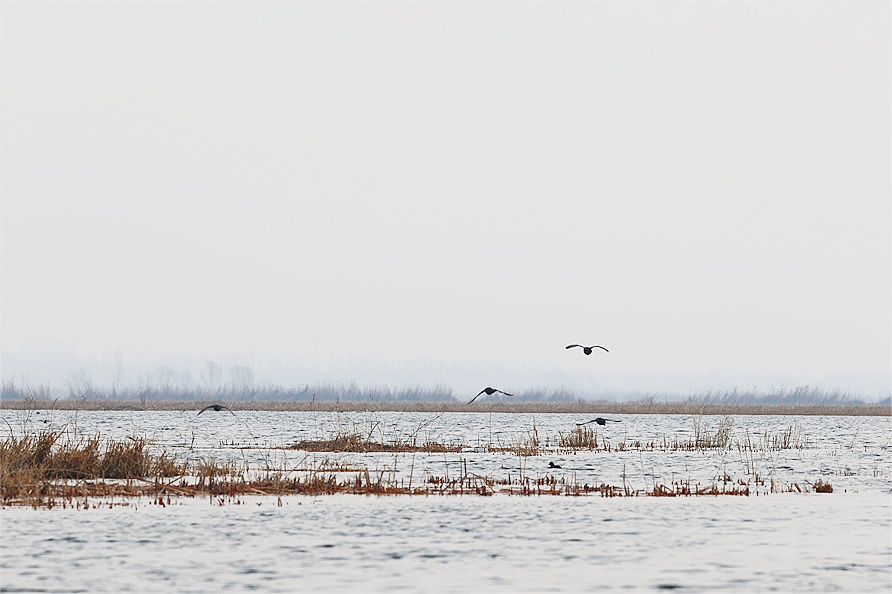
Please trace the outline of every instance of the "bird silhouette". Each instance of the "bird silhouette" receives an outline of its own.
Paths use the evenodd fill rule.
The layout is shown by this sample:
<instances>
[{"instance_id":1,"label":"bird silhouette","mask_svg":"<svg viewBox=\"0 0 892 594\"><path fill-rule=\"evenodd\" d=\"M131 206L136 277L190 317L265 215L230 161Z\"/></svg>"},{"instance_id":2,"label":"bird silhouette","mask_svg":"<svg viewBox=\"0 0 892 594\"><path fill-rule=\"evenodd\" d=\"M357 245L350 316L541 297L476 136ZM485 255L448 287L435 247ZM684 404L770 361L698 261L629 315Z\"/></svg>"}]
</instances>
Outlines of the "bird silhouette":
<instances>
[{"instance_id":1,"label":"bird silhouette","mask_svg":"<svg viewBox=\"0 0 892 594\"><path fill-rule=\"evenodd\" d=\"M549 462L549 464L548 468L555 469L560 469L563 468L559 465L554 464L554 462Z\"/></svg>"},{"instance_id":2,"label":"bird silhouette","mask_svg":"<svg viewBox=\"0 0 892 594\"><path fill-rule=\"evenodd\" d=\"M513 395L497 389L491 387L487 387L482 390L470 401L466 404L472 404L480 395L485 394L489 396L497 392L503 394L507 396L513 396Z\"/></svg>"},{"instance_id":3,"label":"bird silhouette","mask_svg":"<svg viewBox=\"0 0 892 594\"><path fill-rule=\"evenodd\" d=\"M606 425L606 422L622 422L618 420L608 419L599 417L589 421L581 423L576 423L577 426L581 426L592 423L596 423L602 426Z\"/></svg>"},{"instance_id":4,"label":"bird silhouette","mask_svg":"<svg viewBox=\"0 0 892 594\"><path fill-rule=\"evenodd\" d=\"M226 410L235 416L233 411L229 408L225 406L216 403L207 406L200 410L197 415L199 415L206 411L211 410L218 412L222 410Z\"/></svg>"},{"instance_id":5,"label":"bird silhouette","mask_svg":"<svg viewBox=\"0 0 892 594\"><path fill-rule=\"evenodd\" d=\"M575 344L571 344L564 348L568 349L576 347L581 347L585 355L591 355L594 348L599 348L605 351L605 352L609 352L608 349L600 345L586 346Z\"/></svg>"}]
</instances>

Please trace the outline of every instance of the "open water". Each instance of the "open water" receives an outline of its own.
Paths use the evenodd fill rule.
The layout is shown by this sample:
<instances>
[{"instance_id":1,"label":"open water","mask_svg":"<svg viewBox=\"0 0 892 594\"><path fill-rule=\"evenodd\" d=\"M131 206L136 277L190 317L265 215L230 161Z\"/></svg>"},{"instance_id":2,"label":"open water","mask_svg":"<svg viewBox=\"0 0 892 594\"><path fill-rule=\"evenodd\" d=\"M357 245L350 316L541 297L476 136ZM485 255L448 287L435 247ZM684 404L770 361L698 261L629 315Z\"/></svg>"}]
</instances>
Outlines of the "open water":
<instances>
[{"instance_id":1,"label":"open water","mask_svg":"<svg viewBox=\"0 0 892 594\"><path fill-rule=\"evenodd\" d=\"M753 448L688 451L664 446L716 431L723 419L685 415L617 415L621 422L595 428L615 451L572 453L556 447L558 440L586 418L571 414L253 412L219 413L110 411L0 411L6 430L15 434L49 428L112 438L140 435L181 459L231 460L251 466L300 470L330 459L385 474L391 481L418 481L467 471L492 478L557 476L571 482L625 486L634 492L680 480L707 485L723 479L753 483L751 496L688 497L436 496L243 497L223 502L207 499L176 498L164 507L142 498L86 509L0 509L0 591L57 592L364 591L515 591L848 592L889 592L892 587L892 421L887 417L739 416L726 420L733 444L750 443ZM479 451L449 454L315 454L283 448L302 439L325 439L339 432L360 432L376 441L430 441L471 446ZM545 454L525 457L488 448L527 443L535 438ZM798 484L805 491L818 479L833 485L834 493L777 493ZM785 435L794 448L766 447Z\"/></svg>"}]
</instances>

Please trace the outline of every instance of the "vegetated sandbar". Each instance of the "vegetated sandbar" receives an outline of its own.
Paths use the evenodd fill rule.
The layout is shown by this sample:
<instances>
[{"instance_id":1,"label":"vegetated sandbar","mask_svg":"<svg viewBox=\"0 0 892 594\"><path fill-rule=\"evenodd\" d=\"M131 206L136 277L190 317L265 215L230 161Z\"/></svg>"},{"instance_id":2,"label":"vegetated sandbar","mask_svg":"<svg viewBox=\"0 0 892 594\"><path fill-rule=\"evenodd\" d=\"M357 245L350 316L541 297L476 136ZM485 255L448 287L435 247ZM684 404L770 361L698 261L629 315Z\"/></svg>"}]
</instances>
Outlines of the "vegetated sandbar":
<instances>
[{"instance_id":1,"label":"vegetated sandbar","mask_svg":"<svg viewBox=\"0 0 892 594\"><path fill-rule=\"evenodd\" d=\"M540 413L615 414L686 414L709 415L805 415L828 416L892 416L892 407L887 403L823 404L819 403L773 404L757 404L690 401L664 402L643 401L507 402L476 403L469 405L459 402L387 401L306 401L218 400L235 411L248 411L403 412ZM29 399L4 399L0 404L0 408L16 410L176 411L198 410L212 401L206 400L184 401L150 401L98 399L61 399L49 400Z\"/></svg>"}]
</instances>

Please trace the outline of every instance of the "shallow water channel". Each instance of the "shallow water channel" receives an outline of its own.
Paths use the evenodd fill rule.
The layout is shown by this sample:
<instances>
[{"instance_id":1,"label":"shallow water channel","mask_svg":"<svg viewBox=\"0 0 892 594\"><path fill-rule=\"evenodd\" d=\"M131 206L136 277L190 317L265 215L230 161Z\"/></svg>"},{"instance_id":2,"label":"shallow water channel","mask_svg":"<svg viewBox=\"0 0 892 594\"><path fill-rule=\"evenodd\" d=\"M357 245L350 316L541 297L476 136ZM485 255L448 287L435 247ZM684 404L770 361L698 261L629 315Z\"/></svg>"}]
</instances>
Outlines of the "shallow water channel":
<instances>
[{"instance_id":1,"label":"shallow water channel","mask_svg":"<svg viewBox=\"0 0 892 594\"><path fill-rule=\"evenodd\" d=\"M294 470L335 458L349 465L387 473L392 481L421 480L469 471L492 478L558 476L571 483L626 485L633 493L681 480L704 484L727 479L754 483L750 496L651 497L479 496L405 496L241 497L229 500L180 497L161 507L147 499L117 499L89 509L3 507L0 584L1 591L273 591L460 591L483 588L493 591L831 591L887 592L892 586L892 424L889 417L738 416L728 419L682 415L617 415L620 422L595 429L610 451L568 450L557 445L583 418L571 414L239 412L197 415L193 412L93 412L0 410L7 431L18 434L50 428L111 438L144 435L157 447L186 460L232 460L248 466ZM338 433L361 432L380 442L433 442L471 447L479 451L435 454L406 453L332 454L283 449L303 439L324 439ZM731 429L728 448L689 451L670 446L716 430L722 422ZM833 493L781 492L799 484L805 492L818 479L833 485ZM509 450L536 438L541 454L527 457ZM790 448L768 447L774 437L785 435ZM752 451L733 446L749 443Z\"/></svg>"}]
</instances>

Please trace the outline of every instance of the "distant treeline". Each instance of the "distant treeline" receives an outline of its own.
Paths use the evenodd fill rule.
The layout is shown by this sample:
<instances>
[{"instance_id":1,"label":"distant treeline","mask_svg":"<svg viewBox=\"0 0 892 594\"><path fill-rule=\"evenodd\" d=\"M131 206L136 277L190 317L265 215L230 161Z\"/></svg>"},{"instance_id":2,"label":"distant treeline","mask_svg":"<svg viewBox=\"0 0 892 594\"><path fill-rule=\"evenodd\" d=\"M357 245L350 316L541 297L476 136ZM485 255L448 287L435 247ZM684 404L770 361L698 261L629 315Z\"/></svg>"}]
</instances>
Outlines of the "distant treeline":
<instances>
[{"instance_id":1,"label":"distant treeline","mask_svg":"<svg viewBox=\"0 0 892 594\"><path fill-rule=\"evenodd\" d=\"M444 386L416 386L393 388L385 386L362 387L356 384L341 385L326 383L314 385L285 386L279 385L253 386L225 386L215 389L200 387L185 388L173 385L153 386L100 387L91 385L74 387L70 386L62 390L54 389L50 384L40 384L36 386L18 385L10 381L3 381L2 399L21 399L52 400L57 398L112 401L116 400L148 402L163 401L205 401L214 400L237 401L306 402L426 402L458 403L470 398L474 395L458 397L454 394L452 388ZM574 394L565 390L532 389L513 396L510 401L539 402L574 402L580 399ZM490 402L505 401L508 397L487 397Z\"/></svg>"},{"instance_id":2,"label":"distant treeline","mask_svg":"<svg viewBox=\"0 0 892 594\"><path fill-rule=\"evenodd\" d=\"M174 385L116 386L97 386L91 385L69 386L63 390L55 389L47 383L35 386L19 385L5 380L2 387L2 398L17 399L29 398L51 400L57 398L95 400L158 401L199 401L216 400L239 401L288 401L303 402L326 401L358 401L369 400L402 402L406 401L451 402L455 400L450 387L405 387L394 389L387 387L362 388L356 384L342 385L329 384L290 386L275 385L255 386L224 386L214 389L202 387L182 387Z\"/></svg>"},{"instance_id":3,"label":"distant treeline","mask_svg":"<svg viewBox=\"0 0 892 594\"><path fill-rule=\"evenodd\" d=\"M733 389L721 392L706 391L698 395L686 398L685 401L708 404L729 405L783 405L854 406L866 404L886 404L892 406L892 396L888 395L878 400L867 401L862 398L852 396L845 392L838 390L824 390L808 386L799 386L791 389L782 387L765 392L751 390Z\"/></svg>"},{"instance_id":4,"label":"distant treeline","mask_svg":"<svg viewBox=\"0 0 892 594\"><path fill-rule=\"evenodd\" d=\"M281 385L247 386L224 386L214 389L203 387L182 387L174 385L114 386L97 386L90 384L70 385L63 389L53 388L50 384L20 385L3 380L0 398L11 400L36 400L51 401L57 399L92 401L160 402L180 401L206 402L216 400L232 402L325 402L463 403L475 394L455 395L449 386L415 386L392 388L384 386L362 387L354 383L343 385L325 383L314 385L285 386ZM707 391L694 395L629 392L611 394L579 395L567 389L530 388L511 397L495 395L486 397L487 403L584 403L593 401L632 402L650 403L663 402L722 405L744 405L793 406L806 405L829 406L892 405L892 398L888 395L878 400L866 400L838 390L829 391L807 386L789 389L781 387L764 392L738 389L722 391Z\"/></svg>"}]
</instances>

